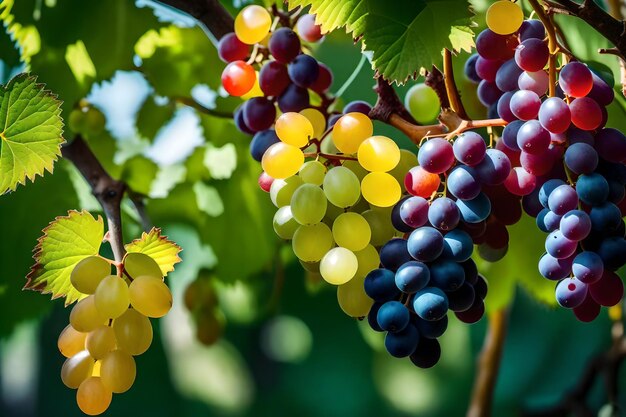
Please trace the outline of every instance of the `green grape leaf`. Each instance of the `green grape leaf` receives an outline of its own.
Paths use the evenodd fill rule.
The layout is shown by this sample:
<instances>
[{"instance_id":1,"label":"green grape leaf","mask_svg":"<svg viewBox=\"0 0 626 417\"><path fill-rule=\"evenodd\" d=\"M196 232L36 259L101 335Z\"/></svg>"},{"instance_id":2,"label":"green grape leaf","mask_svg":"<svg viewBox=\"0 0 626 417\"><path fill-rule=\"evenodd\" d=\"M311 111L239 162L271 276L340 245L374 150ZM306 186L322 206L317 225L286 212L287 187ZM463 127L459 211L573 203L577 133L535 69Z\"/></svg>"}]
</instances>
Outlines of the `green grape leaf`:
<instances>
[{"instance_id":1,"label":"green grape leaf","mask_svg":"<svg viewBox=\"0 0 626 417\"><path fill-rule=\"evenodd\" d=\"M135 240L125 246L127 252L143 253L151 257L156 261L164 275L174 270L174 265L182 261L179 255L182 248L172 241L168 240L166 236L161 235L161 228L152 228L149 233L143 232L141 238Z\"/></svg>"},{"instance_id":2,"label":"green grape leaf","mask_svg":"<svg viewBox=\"0 0 626 417\"><path fill-rule=\"evenodd\" d=\"M55 95L45 90L43 85L36 83L36 78L27 74L20 74L12 79L4 88L0 89L0 194L9 190L14 191L20 183L24 185L27 179L34 182L36 175L43 176L45 171L52 172L54 163L61 154L61 145L64 141L62 134L63 123L60 114L61 103Z\"/></svg>"},{"instance_id":3,"label":"green grape leaf","mask_svg":"<svg viewBox=\"0 0 626 417\"><path fill-rule=\"evenodd\" d=\"M554 282L544 278L538 273L537 264L543 253L545 235L540 232L534 223L534 220L525 214L516 225L509 227L509 249L507 255L500 261L491 263L475 257L479 271L489 282L489 291L487 296L486 305L488 311L495 311L505 307L511 302L518 284L537 301L553 307L556 303L554 295Z\"/></svg>"},{"instance_id":4,"label":"green grape leaf","mask_svg":"<svg viewBox=\"0 0 626 417\"><path fill-rule=\"evenodd\" d=\"M80 299L83 295L73 287L70 281L70 275L76 264L86 257L98 254L104 235L104 225L103 220L99 215L96 219L88 211L70 211L67 216L58 217L45 228L34 250L35 263L27 277L27 282L24 288L38 291L44 294L52 294L52 298L66 297L65 304L68 305Z\"/></svg>"},{"instance_id":5,"label":"green grape leaf","mask_svg":"<svg viewBox=\"0 0 626 417\"><path fill-rule=\"evenodd\" d=\"M428 68L441 62L441 54L443 47L458 51L462 49L469 50L473 45L473 34L470 28L472 13L467 0L401 0L390 4L376 0L293 0L289 2L290 8L310 5L312 13L316 14L316 22L322 26L322 31L327 32L342 27L355 38L363 40L363 49L373 52L372 64L374 69L386 79L402 83L414 75L422 68Z\"/></svg>"}]
</instances>

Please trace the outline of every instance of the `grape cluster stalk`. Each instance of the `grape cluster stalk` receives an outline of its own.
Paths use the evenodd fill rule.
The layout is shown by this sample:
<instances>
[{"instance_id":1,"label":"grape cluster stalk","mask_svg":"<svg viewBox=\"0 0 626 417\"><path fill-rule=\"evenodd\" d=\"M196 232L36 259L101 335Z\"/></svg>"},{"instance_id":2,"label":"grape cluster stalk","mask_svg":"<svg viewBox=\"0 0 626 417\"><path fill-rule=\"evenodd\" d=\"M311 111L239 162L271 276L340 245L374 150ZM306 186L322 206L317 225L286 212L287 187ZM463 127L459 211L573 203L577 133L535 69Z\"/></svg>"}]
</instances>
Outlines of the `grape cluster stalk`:
<instances>
[{"instance_id":1,"label":"grape cluster stalk","mask_svg":"<svg viewBox=\"0 0 626 417\"><path fill-rule=\"evenodd\" d=\"M246 100L235 113L236 126L251 136L250 153L263 167L258 183L278 209L273 222L278 237L289 241L302 266L336 287L339 305L348 316L367 319L373 331L386 332L385 347L393 357L408 357L419 368L433 367L442 355L438 339L447 330L449 310L463 323L475 323L484 316L488 284L471 257L478 256L489 262L499 261L508 253L509 227L517 223L525 213L537 218L537 226L548 234L545 254L538 262L538 273L555 281L555 297L559 304L570 309L582 321L594 320L602 306L613 306L623 298L623 283L614 271L626 262L625 222L626 136L608 127L606 106L614 100L613 91L601 74L567 54L557 69L554 45L546 40L546 28L541 20L525 19L522 9L511 1L496 1L486 13L487 28L476 37L476 53L465 62L465 76L477 85L478 98L487 110L487 121L461 120L462 104L457 94L448 100L454 109L442 116L442 124L417 128L395 118L403 133L419 133L417 154L399 148L392 139L375 134L369 115L376 114L367 102L347 103L342 112L330 111L334 99L329 92L333 72L309 54L307 44L324 38L312 15L281 15L279 28L268 11L259 6L246 6L236 18L233 32L220 40L219 56L228 63L221 80L225 90ZM438 97L422 84L410 90L405 101L416 120L428 123L441 108L428 104ZM485 138L476 129L503 127ZM448 96L456 91L453 80L445 79Z\"/></svg>"}]
</instances>

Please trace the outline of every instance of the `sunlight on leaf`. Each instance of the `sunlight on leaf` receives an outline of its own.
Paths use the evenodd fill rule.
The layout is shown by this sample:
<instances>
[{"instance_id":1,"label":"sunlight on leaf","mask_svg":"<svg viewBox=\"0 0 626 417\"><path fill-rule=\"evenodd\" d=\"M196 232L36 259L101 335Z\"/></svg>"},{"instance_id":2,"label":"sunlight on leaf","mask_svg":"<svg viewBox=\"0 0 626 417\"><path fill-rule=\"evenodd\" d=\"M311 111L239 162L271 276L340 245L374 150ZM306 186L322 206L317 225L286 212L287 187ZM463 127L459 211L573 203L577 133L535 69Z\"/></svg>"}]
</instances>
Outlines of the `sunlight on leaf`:
<instances>
[{"instance_id":1,"label":"sunlight on leaf","mask_svg":"<svg viewBox=\"0 0 626 417\"><path fill-rule=\"evenodd\" d=\"M96 77L96 69L82 40L80 40L73 44L67 46L65 57L66 61L79 84L84 84L92 82Z\"/></svg>"},{"instance_id":2,"label":"sunlight on leaf","mask_svg":"<svg viewBox=\"0 0 626 417\"><path fill-rule=\"evenodd\" d=\"M174 265L182 261L179 256L182 248L172 241L168 240L166 236L161 235L161 228L152 228L148 233L144 232L140 238L133 241L125 246L126 251L130 253L142 253L148 255L156 261L164 275L174 270Z\"/></svg>"}]
</instances>

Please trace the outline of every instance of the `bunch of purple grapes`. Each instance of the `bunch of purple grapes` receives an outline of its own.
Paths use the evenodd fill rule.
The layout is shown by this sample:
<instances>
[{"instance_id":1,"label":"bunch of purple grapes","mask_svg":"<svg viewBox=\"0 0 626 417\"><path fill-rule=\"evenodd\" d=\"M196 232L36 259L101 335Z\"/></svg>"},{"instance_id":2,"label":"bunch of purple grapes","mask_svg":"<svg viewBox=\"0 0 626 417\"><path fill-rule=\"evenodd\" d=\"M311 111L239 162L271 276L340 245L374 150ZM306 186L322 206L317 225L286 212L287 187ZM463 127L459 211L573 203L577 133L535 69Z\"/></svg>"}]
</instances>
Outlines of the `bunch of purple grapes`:
<instances>
[{"instance_id":1,"label":"bunch of purple grapes","mask_svg":"<svg viewBox=\"0 0 626 417\"><path fill-rule=\"evenodd\" d=\"M315 25L314 16L306 14L300 17L296 22L298 34L290 27L282 27L272 31L266 49L257 44L258 54L263 54L258 75L258 84L264 96L250 98L234 112L234 121L240 131L254 136L250 145L250 152L255 160L260 161L262 156L269 146L279 141L272 127L276 118L277 108L282 112L298 112L311 106L309 93L313 92L324 100L333 80L332 72L328 67L303 51L303 42L318 42L322 37L319 26ZM218 46L218 52L221 59L226 62L231 62L248 59L249 46L242 43L233 32L222 37Z\"/></svg>"},{"instance_id":2,"label":"bunch of purple grapes","mask_svg":"<svg viewBox=\"0 0 626 417\"><path fill-rule=\"evenodd\" d=\"M508 122L497 145L508 155L514 166L503 185L509 193L522 197L523 211L536 218L538 227L549 234L546 240L546 252L539 262L539 271L546 278L558 281L555 292L559 304L574 311L575 316L583 321L591 321L599 314L600 306L613 306L623 297L623 283L614 271L626 263L626 244L623 217L626 176L626 137L617 130L604 127L607 121L606 106L614 100L614 90L598 75L581 62L572 61L560 68L555 97L548 97L549 76L545 69L549 59L544 28L540 21L527 19L515 35L502 36L485 29L477 38L477 52L466 63L465 71L468 78L478 84L478 96L492 118L499 117Z\"/></svg>"}]
</instances>

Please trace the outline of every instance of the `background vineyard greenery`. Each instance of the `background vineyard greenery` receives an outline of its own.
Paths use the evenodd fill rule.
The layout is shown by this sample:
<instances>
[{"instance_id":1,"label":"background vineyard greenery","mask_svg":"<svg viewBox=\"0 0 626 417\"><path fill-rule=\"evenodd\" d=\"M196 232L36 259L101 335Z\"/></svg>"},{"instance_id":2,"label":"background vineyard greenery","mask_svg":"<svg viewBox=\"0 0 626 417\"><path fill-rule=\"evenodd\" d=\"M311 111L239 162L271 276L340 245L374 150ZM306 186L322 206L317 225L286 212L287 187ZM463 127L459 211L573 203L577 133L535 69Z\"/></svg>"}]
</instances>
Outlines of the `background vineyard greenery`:
<instances>
[{"instance_id":1,"label":"background vineyard greenery","mask_svg":"<svg viewBox=\"0 0 626 417\"><path fill-rule=\"evenodd\" d=\"M248 139L220 114L232 111L241 101L216 94L223 66L205 33L188 19L152 8L145 1L3 0L0 14L7 30L0 33L0 76L2 83L27 68L62 98L64 117L84 96L107 115L107 131L86 139L107 170L135 190L151 196L147 208L153 222L184 248L182 265L170 276L177 308L158 325L153 348L140 358L138 380L130 393L117 397L108 414L112 416L133 414L150 416L245 415L255 416L297 414L305 416L370 415L460 416L467 403L475 370L474 359L482 342L486 321L468 327L453 320L442 342L443 356L440 366L426 371L386 356L379 336L340 313L333 290L306 276L289 251L277 241L271 227L272 205L255 183L261 167L248 156ZM54 172L0 199L0 226L3 236L0 253L0 415L38 416L81 415L72 399L74 393L61 385L58 373L62 360L55 347L57 335L68 319L62 303L33 292L21 292L31 262L31 251L44 226L67 210L85 208L96 214L100 208L76 170L67 161L59 161ZM523 407L539 407L556 401L581 371L587 359L609 343L608 321L604 314L592 324L579 324L568 311L552 310L552 285L539 277L535 266L543 241L527 219L512 229L510 253L502 262L480 266L490 281L489 310L511 306L511 322L496 396L495 415L510 415ZM192 341L192 322L179 301L184 287L206 267L214 269L227 328L224 340L207 349ZM437 56L431 52L446 32L438 25L436 37L426 31L409 34L400 67L379 50L384 47L379 39L365 37L366 47L374 49L374 63L387 77L401 81ZM350 76L360 58L360 48L340 27L315 48L314 54L335 73L333 92ZM605 66L619 79L615 61L594 51L608 45L597 33L572 18L562 26L576 56ZM455 13L437 16L461 38L451 42L460 49L467 45L468 3L457 0L449 2ZM366 66L340 99L341 104L358 98L374 103L373 70ZM468 54L461 51L454 60L458 83L470 116L484 117L472 86L462 79L462 65ZM386 17L407 23L420 17L421 7L385 7ZM625 104L622 98L609 108L609 124L626 131ZM124 207L125 240L139 236L141 227L130 205ZM192 96L221 115L208 115L176 103L175 98ZM377 123L376 130L393 138L404 148L415 149L399 132ZM486 1L473 1L475 31L483 27ZM314 0L313 5L375 5L376 1ZM277 304L272 297L281 263L284 267L284 288ZM370 18L363 27L366 33L384 23ZM418 42L428 42L430 56L419 55ZM224 0L233 13L244 2ZM593 402L601 407L601 387L596 387ZM413 83L397 87L400 95ZM75 135L66 128L65 138Z\"/></svg>"}]
</instances>

